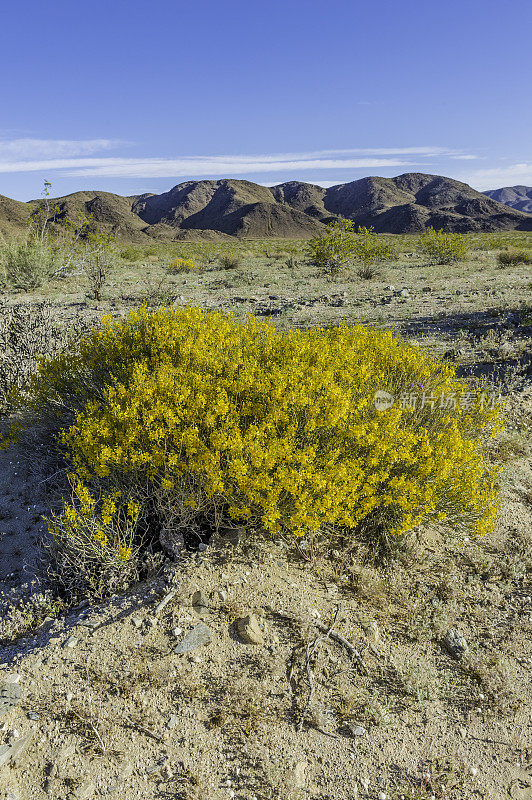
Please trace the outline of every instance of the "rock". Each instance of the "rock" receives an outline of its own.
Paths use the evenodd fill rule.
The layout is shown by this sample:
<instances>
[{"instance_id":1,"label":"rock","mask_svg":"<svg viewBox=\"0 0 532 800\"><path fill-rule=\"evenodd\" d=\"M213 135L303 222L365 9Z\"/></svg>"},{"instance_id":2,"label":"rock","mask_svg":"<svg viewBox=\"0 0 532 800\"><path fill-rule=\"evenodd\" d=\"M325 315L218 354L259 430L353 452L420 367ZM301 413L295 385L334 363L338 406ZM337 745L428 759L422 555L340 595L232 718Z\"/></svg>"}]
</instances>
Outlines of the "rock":
<instances>
[{"instance_id":1,"label":"rock","mask_svg":"<svg viewBox=\"0 0 532 800\"><path fill-rule=\"evenodd\" d=\"M221 536L223 536L225 541L229 543L234 547L238 546L240 539L244 532L244 529L239 527L238 528L222 527L219 531Z\"/></svg>"},{"instance_id":2,"label":"rock","mask_svg":"<svg viewBox=\"0 0 532 800\"><path fill-rule=\"evenodd\" d=\"M387 288L389 291L394 292L396 291L396 287L393 285L388 285Z\"/></svg>"},{"instance_id":3,"label":"rock","mask_svg":"<svg viewBox=\"0 0 532 800\"><path fill-rule=\"evenodd\" d=\"M76 800L90 800L95 793L96 789L95 785L89 780L86 780L74 791L73 796Z\"/></svg>"},{"instance_id":4,"label":"rock","mask_svg":"<svg viewBox=\"0 0 532 800\"><path fill-rule=\"evenodd\" d=\"M249 615L236 621L236 629L239 635L246 643L259 645L264 643L264 636L257 618L255 615Z\"/></svg>"},{"instance_id":5,"label":"rock","mask_svg":"<svg viewBox=\"0 0 532 800\"><path fill-rule=\"evenodd\" d=\"M3 681L4 682L10 684L19 684L21 679L21 678L20 674L16 673L9 673L3 676L2 675Z\"/></svg>"},{"instance_id":6,"label":"rock","mask_svg":"<svg viewBox=\"0 0 532 800\"><path fill-rule=\"evenodd\" d=\"M17 683L7 683L7 682L0 685L0 719L7 715L8 712L18 704L22 696L22 691L20 687Z\"/></svg>"},{"instance_id":7,"label":"rock","mask_svg":"<svg viewBox=\"0 0 532 800\"><path fill-rule=\"evenodd\" d=\"M142 618L138 617L133 617L131 621L132 621L133 626L138 629L139 628L142 626L143 622Z\"/></svg>"},{"instance_id":8,"label":"rock","mask_svg":"<svg viewBox=\"0 0 532 800\"><path fill-rule=\"evenodd\" d=\"M299 761L296 765L293 771L293 784L296 789L306 789L306 775L305 773L308 765L306 761Z\"/></svg>"},{"instance_id":9,"label":"rock","mask_svg":"<svg viewBox=\"0 0 532 800\"><path fill-rule=\"evenodd\" d=\"M176 590L172 590L165 595L155 607L155 613L158 614L167 606L176 595Z\"/></svg>"},{"instance_id":10,"label":"rock","mask_svg":"<svg viewBox=\"0 0 532 800\"><path fill-rule=\"evenodd\" d=\"M0 768L6 764L17 761L25 752L32 740L36 732L33 730L26 735L16 741L17 742L0 747Z\"/></svg>"},{"instance_id":11,"label":"rock","mask_svg":"<svg viewBox=\"0 0 532 800\"><path fill-rule=\"evenodd\" d=\"M172 714L169 719L167 726L170 730L172 730L178 725L179 721L179 716L175 714Z\"/></svg>"},{"instance_id":12,"label":"rock","mask_svg":"<svg viewBox=\"0 0 532 800\"><path fill-rule=\"evenodd\" d=\"M466 355L466 350L462 348L454 348L444 352L443 357L450 360L456 360Z\"/></svg>"},{"instance_id":13,"label":"rock","mask_svg":"<svg viewBox=\"0 0 532 800\"><path fill-rule=\"evenodd\" d=\"M173 650L174 654L182 654L193 651L199 647L212 641L212 632L204 623L200 622L189 632Z\"/></svg>"},{"instance_id":14,"label":"rock","mask_svg":"<svg viewBox=\"0 0 532 800\"><path fill-rule=\"evenodd\" d=\"M351 724L347 726L350 732L353 737L360 737L365 736L367 731L363 726L356 724Z\"/></svg>"},{"instance_id":15,"label":"rock","mask_svg":"<svg viewBox=\"0 0 532 800\"><path fill-rule=\"evenodd\" d=\"M78 638L74 636L70 636L66 641L63 647L72 649L77 646L79 642Z\"/></svg>"},{"instance_id":16,"label":"rock","mask_svg":"<svg viewBox=\"0 0 532 800\"><path fill-rule=\"evenodd\" d=\"M204 596L200 590L197 590L194 594L192 598L192 604L194 612L198 617L203 618L208 615L209 609L208 604L208 600Z\"/></svg>"},{"instance_id":17,"label":"rock","mask_svg":"<svg viewBox=\"0 0 532 800\"><path fill-rule=\"evenodd\" d=\"M405 288L400 291L400 296L407 298L411 297L410 296L410 291L406 288Z\"/></svg>"},{"instance_id":18,"label":"rock","mask_svg":"<svg viewBox=\"0 0 532 800\"><path fill-rule=\"evenodd\" d=\"M462 633L455 629L450 629L446 634L443 640L443 644L444 646L451 656L458 660L460 660L468 650L468 645Z\"/></svg>"},{"instance_id":19,"label":"rock","mask_svg":"<svg viewBox=\"0 0 532 800\"><path fill-rule=\"evenodd\" d=\"M513 345L509 342L503 342L500 346L498 351L500 356L505 357L507 357L513 354L514 350Z\"/></svg>"}]
</instances>

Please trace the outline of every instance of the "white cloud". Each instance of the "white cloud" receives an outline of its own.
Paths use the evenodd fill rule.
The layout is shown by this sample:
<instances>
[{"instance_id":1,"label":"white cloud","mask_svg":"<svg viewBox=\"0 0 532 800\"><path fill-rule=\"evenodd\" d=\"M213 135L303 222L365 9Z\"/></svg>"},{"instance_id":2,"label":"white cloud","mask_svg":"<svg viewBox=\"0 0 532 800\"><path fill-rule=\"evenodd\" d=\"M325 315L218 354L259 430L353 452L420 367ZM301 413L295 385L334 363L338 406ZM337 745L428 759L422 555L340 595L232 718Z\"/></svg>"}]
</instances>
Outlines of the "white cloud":
<instances>
[{"instance_id":1,"label":"white cloud","mask_svg":"<svg viewBox=\"0 0 532 800\"><path fill-rule=\"evenodd\" d=\"M188 156L177 158L163 158L85 157L105 150L118 147L117 140L101 139L84 141L19 139L0 143L0 172L7 173L62 170L67 176L84 177L122 177L141 178L219 176L234 176L255 173L297 171L300 175L303 170L364 169L407 167L417 163L421 159L440 157L470 157L455 150L434 146L395 148L358 148L274 154L223 156ZM413 162L404 157L419 159Z\"/></svg>"},{"instance_id":2,"label":"white cloud","mask_svg":"<svg viewBox=\"0 0 532 800\"><path fill-rule=\"evenodd\" d=\"M141 178L178 176L183 177L208 176L215 178L225 175L233 176L254 173L332 169L385 168L407 166L410 162L399 159L377 158L309 158L279 157L275 158L267 156L251 158L245 157L234 157L185 158L179 159L107 159L104 163L77 168L67 173L72 176L135 177Z\"/></svg>"},{"instance_id":3,"label":"white cloud","mask_svg":"<svg viewBox=\"0 0 532 800\"><path fill-rule=\"evenodd\" d=\"M112 149L123 143L117 140L107 139L77 140L60 140L25 138L5 140L0 139L0 161L15 159L15 163L19 160L64 158L80 156L87 156L103 151Z\"/></svg>"},{"instance_id":4,"label":"white cloud","mask_svg":"<svg viewBox=\"0 0 532 800\"><path fill-rule=\"evenodd\" d=\"M532 186L532 162L523 162L502 167L489 169L479 170L464 175L460 179L467 182L475 188L481 191L515 185L521 185Z\"/></svg>"}]
</instances>

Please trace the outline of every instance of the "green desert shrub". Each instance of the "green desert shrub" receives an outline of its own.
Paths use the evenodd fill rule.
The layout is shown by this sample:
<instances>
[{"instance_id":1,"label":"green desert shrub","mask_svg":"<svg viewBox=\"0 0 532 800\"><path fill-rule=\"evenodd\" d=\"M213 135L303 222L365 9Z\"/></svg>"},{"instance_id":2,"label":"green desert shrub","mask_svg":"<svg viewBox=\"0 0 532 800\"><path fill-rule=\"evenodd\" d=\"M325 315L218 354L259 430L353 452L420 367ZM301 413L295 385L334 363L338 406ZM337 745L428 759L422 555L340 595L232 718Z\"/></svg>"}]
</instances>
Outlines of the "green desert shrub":
<instances>
[{"instance_id":1,"label":"green desert shrub","mask_svg":"<svg viewBox=\"0 0 532 800\"><path fill-rule=\"evenodd\" d=\"M532 264L532 254L525 251L513 250L506 250L498 253L497 258L498 263L501 267L512 266L522 264Z\"/></svg>"},{"instance_id":2,"label":"green desert shrub","mask_svg":"<svg viewBox=\"0 0 532 800\"><path fill-rule=\"evenodd\" d=\"M434 264L446 264L465 259L469 250L465 236L457 233L449 233L429 227L424 234L420 236L418 249L421 254L426 257Z\"/></svg>"},{"instance_id":3,"label":"green desert shrub","mask_svg":"<svg viewBox=\"0 0 532 800\"><path fill-rule=\"evenodd\" d=\"M132 246L128 246L121 248L119 254L120 258L125 261L132 262L140 261L143 256L143 252L139 248Z\"/></svg>"},{"instance_id":4,"label":"green desert shrub","mask_svg":"<svg viewBox=\"0 0 532 800\"><path fill-rule=\"evenodd\" d=\"M377 265L387 261L392 257L394 250L392 243L390 241L378 236L372 227L368 228L359 225L355 236L353 249L352 253L353 257L360 266L357 271L357 276L368 279L374 277L378 274Z\"/></svg>"},{"instance_id":5,"label":"green desert shrub","mask_svg":"<svg viewBox=\"0 0 532 800\"><path fill-rule=\"evenodd\" d=\"M378 236L372 227L358 226L355 232L353 220L343 219L329 224L325 233L311 240L308 244L308 248L312 261L330 274L335 274L352 262L357 262L360 266L357 274L365 278L374 277L376 273L375 266L388 260L392 256L394 249L391 243Z\"/></svg>"},{"instance_id":6,"label":"green desert shrub","mask_svg":"<svg viewBox=\"0 0 532 800\"><path fill-rule=\"evenodd\" d=\"M355 245L354 234L354 224L352 220L342 219L329 223L325 232L315 237L308 242L307 251L312 262L329 274L336 274L346 266L352 260Z\"/></svg>"},{"instance_id":7,"label":"green desert shrub","mask_svg":"<svg viewBox=\"0 0 532 800\"><path fill-rule=\"evenodd\" d=\"M232 269L236 269L241 265L241 260L239 256L230 254L227 254L220 256L219 261L221 268L229 270Z\"/></svg>"},{"instance_id":8,"label":"green desert shrub","mask_svg":"<svg viewBox=\"0 0 532 800\"><path fill-rule=\"evenodd\" d=\"M187 307L134 312L118 322L108 318L64 352L41 362L37 373L19 394L20 411L55 425L55 443L69 475L74 490L50 525L60 551L68 549L71 566L79 554L78 572L93 572L97 563L107 571L136 557L140 533L159 531L171 549L192 533L242 525L249 531L302 536L320 531L353 539L370 534L378 539L416 529L426 521L461 524L480 535L491 529L497 512L495 474L484 455L483 440L498 428L498 409L483 405L481 395L456 378L453 367L423 353L390 331L369 330L361 326L279 332L273 325L250 318L241 323L229 315ZM438 405L438 397L458 397L468 391L468 402ZM395 402L376 403L376 390L387 391ZM122 533L110 534L114 516L120 517ZM416 390L427 402L410 403Z\"/></svg>"}]
</instances>

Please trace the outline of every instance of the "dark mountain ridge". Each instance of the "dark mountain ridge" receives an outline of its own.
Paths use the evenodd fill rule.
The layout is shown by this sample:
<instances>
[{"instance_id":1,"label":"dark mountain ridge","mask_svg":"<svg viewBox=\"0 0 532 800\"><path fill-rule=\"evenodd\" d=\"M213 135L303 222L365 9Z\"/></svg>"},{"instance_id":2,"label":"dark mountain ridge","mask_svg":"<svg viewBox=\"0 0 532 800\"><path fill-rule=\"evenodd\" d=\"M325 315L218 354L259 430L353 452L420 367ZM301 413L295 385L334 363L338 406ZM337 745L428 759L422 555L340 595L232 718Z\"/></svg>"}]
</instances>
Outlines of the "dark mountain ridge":
<instances>
[{"instance_id":1,"label":"dark mountain ridge","mask_svg":"<svg viewBox=\"0 0 532 800\"><path fill-rule=\"evenodd\" d=\"M511 230L532 230L532 217L473 189L467 184L442 176L419 173L407 173L394 178L368 177L327 188L299 181L290 181L269 188L246 180L231 179L186 181L161 194L144 194L125 197L102 191L81 191L54 200L62 218L72 218L80 212L91 214L95 227L109 231L122 239L142 241L148 238L165 240L197 238L264 238L269 237L308 238L322 231L325 224L338 217L351 218L356 225L372 226L380 233L418 233L430 226L456 232ZM23 203L0 197L0 231L15 232L26 225L32 207L45 201Z\"/></svg>"},{"instance_id":2,"label":"dark mountain ridge","mask_svg":"<svg viewBox=\"0 0 532 800\"><path fill-rule=\"evenodd\" d=\"M532 214L532 187L521 185L508 187L482 192L487 196L497 201L514 209L525 213Z\"/></svg>"}]
</instances>

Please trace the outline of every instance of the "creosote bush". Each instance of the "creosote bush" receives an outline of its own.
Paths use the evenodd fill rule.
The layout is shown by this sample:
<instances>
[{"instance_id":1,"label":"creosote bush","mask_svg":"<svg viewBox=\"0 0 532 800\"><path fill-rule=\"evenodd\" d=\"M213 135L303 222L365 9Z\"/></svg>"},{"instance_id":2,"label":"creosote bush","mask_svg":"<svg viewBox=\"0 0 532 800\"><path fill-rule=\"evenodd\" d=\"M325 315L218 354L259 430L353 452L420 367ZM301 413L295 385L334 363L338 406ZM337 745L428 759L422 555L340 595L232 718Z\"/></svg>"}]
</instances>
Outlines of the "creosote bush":
<instances>
[{"instance_id":1,"label":"creosote bush","mask_svg":"<svg viewBox=\"0 0 532 800\"><path fill-rule=\"evenodd\" d=\"M308 250L313 262L330 274L335 274L354 261L360 264L357 274L363 278L375 277L377 273L375 266L390 259L393 253L393 247L390 241L386 241L377 235L372 227L358 226L355 232L354 221L347 219L340 219L329 224L325 233L309 241Z\"/></svg>"},{"instance_id":2,"label":"creosote bush","mask_svg":"<svg viewBox=\"0 0 532 800\"><path fill-rule=\"evenodd\" d=\"M310 240L307 247L310 258L315 264L329 274L335 275L352 260L354 245L354 224L352 220L344 219L331 222L324 233Z\"/></svg>"},{"instance_id":3,"label":"creosote bush","mask_svg":"<svg viewBox=\"0 0 532 800\"><path fill-rule=\"evenodd\" d=\"M239 268L241 264L241 260L239 256L231 254L222 255L219 259L219 261L221 268L230 270Z\"/></svg>"},{"instance_id":4,"label":"creosote bush","mask_svg":"<svg viewBox=\"0 0 532 800\"><path fill-rule=\"evenodd\" d=\"M357 270L358 277L369 278L374 277L376 273L375 266L388 260L392 257L394 250L392 243L388 240L381 238L377 235L372 227L368 228L363 226L359 226L354 240L353 251L353 257L362 266Z\"/></svg>"},{"instance_id":5,"label":"creosote bush","mask_svg":"<svg viewBox=\"0 0 532 800\"><path fill-rule=\"evenodd\" d=\"M419 242L419 250L423 255L427 256L432 263L437 264L446 264L465 259L469 250L465 236L457 233L449 233L429 227L420 237Z\"/></svg>"},{"instance_id":6,"label":"creosote bush","mask_svg":"<svg viewBox=\"0 0 532 800\"><path fill-rule=\"evenodd\" d=\"M452 367L414 348L393 333L343 325L330 329L292 330L284 333L251 317L241 323L229 315L188 307L134 312L119 321L107 319L67 350L39 363L38 371L19 394L19 404L28 414L55 421L57 446L64 458L76 492L50 526L61 546L107 564L109 551L116 562L129 560L137 544L134 534L112 538L108 524L113 514L126 522L133 507L138 530L155 525L177 539L188 531L238 524L273 534L288 533L300 537L320 529L354 537L372 528L386 536L414 529L427 520L460 523L480 535L491 529L497 511L496 474L484 458L483 439L498 430L498 409L482 405L480 392L457 380ZM390 408L377 410L374 400L376 390L386 390L397 399ZM468 402L440 408L434 398L456 396L468 391ZM398 400L417 392L429 401L410 407ZM112 515L104 513L110 497L114 505Z\"/></svg>"},{"instance_id":7,"label":"creosote bush","mask_svg":"<svg viewBox=\"0 0 532 800\"><path fill-rule=\"evenodd\" d=\"M532 264L532 255L524 251L512 250L498 252L497 259L498 263L501 267L512 266L522 264Z\"/></svg>"}]
</instances>

